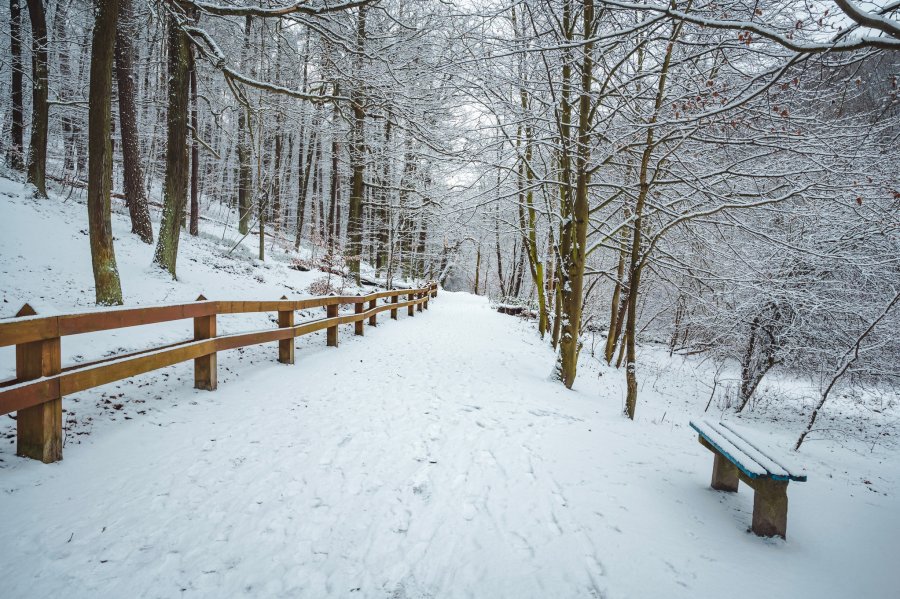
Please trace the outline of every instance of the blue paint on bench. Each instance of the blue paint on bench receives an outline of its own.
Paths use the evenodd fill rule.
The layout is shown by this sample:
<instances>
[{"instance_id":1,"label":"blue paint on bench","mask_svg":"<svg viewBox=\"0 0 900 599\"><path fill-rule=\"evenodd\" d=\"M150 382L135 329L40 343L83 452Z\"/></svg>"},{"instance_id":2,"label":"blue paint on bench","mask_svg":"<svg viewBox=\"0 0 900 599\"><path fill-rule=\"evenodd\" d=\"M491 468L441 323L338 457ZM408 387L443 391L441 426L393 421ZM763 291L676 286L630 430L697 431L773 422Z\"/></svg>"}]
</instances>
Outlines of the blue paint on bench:
<instances>
[{"instance_id":1,"label":"blue paint on bench","mask_svg":"<svg viewBox=\"0 0 900 599\"><path fill-rule=\"evenodd\" d=\"M805 482L807 479L806 475L776 475L769 473L766 475L762 475L749 471L746 466L715 442L694 422L690 422L690 426L708 443L716 449L719 453L725 457L750 479L765 478L780 481L790 481ZM765 469L765 466L759 465ZM769 458L772 462L774 459Z\"/></svg>"}]
</instances>

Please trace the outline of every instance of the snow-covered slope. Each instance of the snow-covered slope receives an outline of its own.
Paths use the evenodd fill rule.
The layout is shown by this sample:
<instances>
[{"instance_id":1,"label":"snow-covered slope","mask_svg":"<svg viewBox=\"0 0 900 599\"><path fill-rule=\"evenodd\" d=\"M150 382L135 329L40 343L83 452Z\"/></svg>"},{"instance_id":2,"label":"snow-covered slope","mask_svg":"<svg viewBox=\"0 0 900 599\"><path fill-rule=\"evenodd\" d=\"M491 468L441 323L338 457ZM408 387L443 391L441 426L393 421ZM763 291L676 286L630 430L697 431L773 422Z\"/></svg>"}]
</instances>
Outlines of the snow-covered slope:
<instances>
[{"instance_id":1,"label":"snow-covered slope","mask_svg":"<svg viewBox=\"0 0 900 599\"><path fill-rule=\"evenodd\" d=\"M65 460L50 466L14 457L13 439L0 445L0 597L367 597L378 598L715 597L890 597L900 583L896 562L900 524L900 451L888 440L865 447L848 439L808 443L794 461L804 461L810 482L791 484L787 541L760 539L747 533L753 501L749 488L731 496L708 489L713 456L699 445L686 420L702 412L709 398L710 367L697 360L672 359L652 347L643 348L638 421L620 417L624 386L620 372L585 357L574 392L548 380L554 356L527 322L493 312L484 298L442 292L427 312L393 321L384 317L360 339L343 329L340 348L328 348L318 334L299 339L296 365L277 364L275 344L219 354L220 388L212 393L191 389L192 365L184 364L67 398ZM0 200L4 315L38 294L48 310L91 305L87 237L76 232L83 205L5 197ZM136 304L191 299L198 293L223 297L285 294L287 284L303 289L303 275L279 266L229 262L211 239L185 245L183 280L175 283L149 269L150 249L129 240L123 218L115 224L126 296ZM744 424L784 450L796 436L796 403L771 403L764 417ZM72 341L69 358L186 334L184 330L139 327L122 337ZM897 421L896 407L887 406L865 426ZM38 235L35 215L41 215L49 233Z\"/></svg>"},{"instance_id":2,"label":"snow-covered slope","mask_svg":"<svg viewBox=\"0 0 900 599\"><path fill-rule=\"evenodd\" d=\"M201 294L210 299L277 299L285 295L292 299L309 295L308 288L312 282L326 275L318 271L303 272L290 268L292 255L270 242L265 263L256 259L257 237L240 238L232 228L201 220L201 236L195 239L183 233L180 243L177 281L152 264L154 246L143 243L130 232L130 224L123 206L116 203L112 221L117 261L126 305L148 305L194 301ZM24 303L29 303L42 315L94 309L94 291L87 223L86 206L80 202L51 195L51 199L34 199L25 185L0 177L0 318L14 316ZM185 321L66 339L62 345L64 365L90 360L114 352L120 353L190 338L193 323ZM221 333L274 326L267 315L244 315L219 319ZM0 380L13 376L13 348L0 348ZM356 293L356 288L346 287L346 293ZM339 286L340 277L334 277L334 285Z\"/></svg>"}]
</instances>

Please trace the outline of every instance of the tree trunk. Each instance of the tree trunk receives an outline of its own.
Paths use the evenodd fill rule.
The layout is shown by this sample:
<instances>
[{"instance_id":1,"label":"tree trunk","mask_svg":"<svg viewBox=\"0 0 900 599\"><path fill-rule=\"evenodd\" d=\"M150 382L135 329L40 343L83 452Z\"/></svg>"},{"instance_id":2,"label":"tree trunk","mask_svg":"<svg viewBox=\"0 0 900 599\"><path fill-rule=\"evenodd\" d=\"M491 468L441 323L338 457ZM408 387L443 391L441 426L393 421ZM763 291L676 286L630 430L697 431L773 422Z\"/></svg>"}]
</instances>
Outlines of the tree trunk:
<instances>
[{"instance_id":1,"label":"tree trunk","mask_svg":"<svg viewBox=\"0 0 900 599\"><path fill-rule=\"evenodd\" d=\"M295 241L295 248L299 250L304 226L309 183L312 176L313 166L313 162L315 159L316 148L315 137L316 133L311 127L311 136L308 143L303 144L301 151L298 151L298 195L296 212ZM304 133L302 128L300 133L301 141Z\"/></svg>"},{"instance_id":2,"label":"tree trunk","mask_svg":"<svg viewBox=\"0 0 900 599\"><path fill-rule=\"evenodd\" d=\"M199 236L199 214L200 210L199 199L199 144L197 139L199 135L196 61L193 54L193 49L189 49L190 65L191 126L192 130L191 141L191 166L190 189L190 208L189 231L190 235Z\"/></svg>"},{"instance_id":3,"label":"tree trunk","mask_svg":"<svg viewBox=\"0 0 900 599\"><path fill-rule=\"evenodd\" d=\"M70 58L66 26L69 3L60 1L56 4L52 20L53 40L56 47L56 56L59 80L57 96L61 98L70 98L73 94L72 90L77 82L71 73ZM74 169L74 159L76 152L76 143L74 133L74 120L67 110L62 109L60 116L63 146L63 176L67 177ZM21 82L19 89L21 94Z\"/></svg>"},{"instance_id":4,"label":"tree trunk","mask_svg":"<svg viewBox=\"0 0 900 599\"><path fill-rule=\"evenodd\" d=\"M143 186L144 176L142 171L139 147L139 137L135 104L135 95L132 40L136 33L133 20L132 0L118 0L119 8L118 26L115 31L115 66L118 88L120 131L122 141L123 173L126 201L130 215L133 233L146 243L151 244L154 240L147 198Z\"/></svg>"},{"instance_id":5,"label":"tree trunk","mask_svg":"<svg viewBox=\"0 0 900 599\"><path fill-rule=\"evenodd\" d=\"M88 166L88 183L87 198L91 253L95 285L96 303L100 305L122 305L122 292L117 268L111 227L110 196L112 184L112 148L110 136L111 118L112 69L119 4L119 0L98 0L92 44L89 95L91 109L89 113Z\"/></svg>"},{"instance_id":6,"label":"tree trunk","mask_svg":"<svg viewBox=\"0 0 900 599\"><path fill-rule=\"evenodd\" d=\"M32 123L27 170L28 182L34 185L39 197L47 197L46 186L46 170L49 110L48 97L48 65L46 20L42 0L27 0L31 24L32 38Z\"/></svg>"},{"instance_id":7,"label":"tree trunk","mask_svg":"<svg viewBox=\"0 0 900 599\"><path fill-rule=\"evenodd\" d=\"M272 220L274 227L274 231L276 238L280 230L281 214L281 173L282 153L283 137L281 133L281 118L279 114L276 118L276 129L274 145L273 168L272 203Z\"/></svg>"},{"instance_id":8,"label":"tree trunk","mask_svg":"<svg viewBox=\"0 0 900 599\"><path fill-rule=\"evenodd\" d=\"M377 235L377 243L375 265L377 274L388 267L391 226L390 201L391 158L389 152L389 148L391 137L391 113L389 108L385 119L383 160L382 171L382 186L376 219Z\"/></svg>"},{"instance_id":9,"label":"tree trunk","mask_svg":"<svg viewBox=\"0 0 900 599\"><path fill-rule=\"evenodd\" d=\"M412 276L413 266L412 262L413 228L412 208L409 201L409 190L415 185L416 163L412 147L412 137L407 133L404 143L404 165L401 178L399 197L399 219L397 241L401 272L401 277L405 275ZM405 270L403 264L405 262Z\"/></svg>"},{"instance_id":10,"label":"tree trunk","mask_svg":"<svg viewBox=\"0 0 900 599\"><path fill-rule=\"evenodd\" d=\"M647 257L641 255L643 208L649 193L652 176L650 172L650 163L655 144L654 140L655 128L664 98L668 72L673 52L683 21L673 24L665 56L661 66L659 80L652 113L648 123L645 146L642 154L639 177L639 191L635 206L635 216L629 273L627 318L625 328L626 377L627 389L625 412L628 417L633 420L635 416L638 388L636 377L636 353L635 342L637 322L637 307L640 284L641 273Z\"/></svg>"},{"instance_id":11,"label":"tree trunk","mask_svg":"<svg viewBox=\"0 0 900 599\"><path fill-rule=\"evenodd\" d=\"M479 281L481 266L481 246L479 245L476 252L476 264L474 284L474 293L476 296L479 295Z\"/></svg>"},{"instance_id":12,"label":"tree trunk","mask_svg":"<svg viewBox=\"0 0 900 599\"><path fill-rule=\"evenodd\" d=\"M251 200L252 176L252 170L250 162L250 154L249 139L248 107L241 104L239 108L238 123L238 144L237 153L239 165L238 180L238 186L239 234L244 235L248 234L252 212ZM241 60L242 69L246 63L249 50L252 22L251 15L245 18L244 42Z\"/></svg>"},{"instance_id":13,"label":"tree trunk","mask_svg":"<svg viewBox=\"0 0 900 599\"><path fill-rule=\"evenodd\" d=\"M561 287L562 328L559 343L559 355L558 376L567 388L571 388L575 381L580 344L580 333L587 226L589 217L588 191L590 176L588 171L591 145L591 92L593 61L593 42L589 41L593 37L594 21L594 9L593 0L583 0L583 33L585 40L581 71L581 91L579 99L579 114L577 146L575 161L575 193L569 217L564 224L565 243L561 245L562 269L565 273L565 284Z\"/></svg>"},{"instance_id":14,"label":"tree trunk","mask_svg":"<svg viewBox=\"0 0 900 599\"><path fill-rule=\"evenodd\" d=\"M301 162L298 175L299 181L296 222L296 226L295 249L299 249L303 231L309 185L312 178L313 180L313 188L316 188L316 178L314 177L313 168L316 160L321 151L321 144L317 139L318 133L316 129L316 122L314 119L309 142L305 146L305 152L300 153L300 159L305 161L305 165ZM312 210L315 214L315 205ZM300 135L304 135L302 129Z\"/></svg>"},{"instance_id":15,"label":"tree trunk","mask_svg":"<svg viewBox=\"0 0 900 599\"><path fill-rule=\"evenodd\" d=\"M628 253L627 234L627 229L623 227L620 237L619 259L618 259L616 280L610 305L610 321L607 336L604 355L607 364L611 364L621 331L621 314L625 314L623 310L624 305L622 301L623 281L625 270L626 257ZM626 208L625 214L626 220L630 216Z\"/></svg>"},{"instance_id":16,"label":"tree trunk","mask_svg":"<svg viewBox=\"0 0 900 599\"><path fill-rule=\"evenodd\" d=\"M11 145L7 154L7 160L11 169L22 170L24 166L23 154L24 142L23 72L21 42L21 8L18 0L10 0L10 41L11 71Z\"/></svg>"},{"instance_id":17,"label":"tree trunk","mask_svg":"<svg viewBox=\"0 0 900 599\"><path fill-rule=\"evenodd\" d=\"M331 166L330 204L329 215L329 226L328 245L329 251L333 252L337 246L341 231L338 204L338 192L339 184L338 157L340 149L339 142L339 134L337 130L337 125L339 121L339 107L335 104L332 122Z\"/></svg>"},{"instance_id":18,"label":"tree trunk","mask_svg":"<svg viewBox=\"0 0 900 599\"><path fill-rule=\"evenodd\" d=\"M360 281L360 266L362 250L363 207L365 158L365 141L364 136L365 114L363 103L362 80L364 43L366 36L366 8L363 4L358 10L356 48L356 76L358 80L354 84L352 96L353 118L350 153L352 173L352 180L347 225L348 246L346 258L350 273L359 285Z\"/></svg>"},{"instance_id":19,"label":"tree trunk","mask_svg":"<svg viewBox=\"0 0 900 599\"><path fill-rule=\"evenodd\" d=\"M174 279L176 275L176 264L180 230L187 199L188 167L187 137L188 133L190 41L170 15L167 24L168 48L168 98L166 168L163 189L164 204L159 235L154 258L155 263L169 271Z\"/></svg>"}]
</instances>

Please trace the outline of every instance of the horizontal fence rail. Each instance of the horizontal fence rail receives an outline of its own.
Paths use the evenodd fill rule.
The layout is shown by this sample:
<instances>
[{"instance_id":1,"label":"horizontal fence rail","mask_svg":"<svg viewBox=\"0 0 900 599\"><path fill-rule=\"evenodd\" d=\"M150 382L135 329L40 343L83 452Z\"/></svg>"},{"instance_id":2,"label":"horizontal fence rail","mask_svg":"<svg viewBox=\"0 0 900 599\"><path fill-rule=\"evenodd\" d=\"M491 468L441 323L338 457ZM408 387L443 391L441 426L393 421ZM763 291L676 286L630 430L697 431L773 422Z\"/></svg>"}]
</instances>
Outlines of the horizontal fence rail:
<instances>
[{"instance_id":1,"label":"horizontal fence rail","mask_svg":"<svg viewBox=\"0 0 900 599\"><path fill-rule=\"evenodd\" d=\"M289 364L294 363L294 338L325 329L328 346L338 346L338 325L354 324L355 335L364 335L365 320L371 327L377 324L377 314L390 310L392 319L397 319L399 310L406 307L409 316L428 308L429 299L437 296L437 284L433 283L421 288L390 290L362 296L327 296L299 300L253 301L209 301L201 295L194 303L132 308L114 308L75 314L40 316L26 303L16 317L0 321L0 347L15 345L16 378L0 382L0 415L17 412L17 454L49 463L62 459L62 397L68 395L190 360L194 360L194 387L213 391L217 386L217 352L277 341L279 345L278 361ZM65 336L177 321L193 318L194 330L193 339L65 367L61 363L61 339ZM277 312L279 328L220 335L216 331L216 316L223 315ZM295 324L295 311L324 307L327 317ZM339 314L340 305L354 305L354 314Z\"/></svg>"}]
</instances>

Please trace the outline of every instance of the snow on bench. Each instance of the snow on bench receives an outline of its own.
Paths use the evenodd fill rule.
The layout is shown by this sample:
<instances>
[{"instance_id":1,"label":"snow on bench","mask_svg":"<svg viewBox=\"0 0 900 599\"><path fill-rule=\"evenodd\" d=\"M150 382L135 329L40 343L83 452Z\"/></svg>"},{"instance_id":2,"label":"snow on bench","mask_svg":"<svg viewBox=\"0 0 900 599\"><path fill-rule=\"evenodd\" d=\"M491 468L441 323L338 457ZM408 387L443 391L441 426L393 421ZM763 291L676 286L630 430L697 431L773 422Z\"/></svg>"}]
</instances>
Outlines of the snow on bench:
<instances>
[{"instance_id":1,"label":"snow on bench","mask_svg":"<svg viewBox=\"0 0 900 599\"><path fill-rule=\"evenodd\" d=\"M690 426L698 432L700 443L715 454L711 487L719 491L737 492L741 479L754 490L754 504L751 530L757 535L786 537L787 500L786 489L790 481L804 482L808 479L802 469L789 465L785 459L777 457L760 443L751 439L747 433L739 430L731 424L704 419L690 422Z\"/></svg>"},{"instance_id":2,"label":"snow on bench","mask_svg":"<svg viewBox=\"0 0 900 599\"><path fill-rule=\"evenodd\" d=\"M805 482L807 477L805 473L785 465L785 460L773 457L772 452L761 449L761 445L749 439L744 431L739 432L732 424L721 422L717 423L710 420L690 421L691 427L695 430L745 474L751 479L766 477L775 480Z\"/></svg>"}]
</instances>

